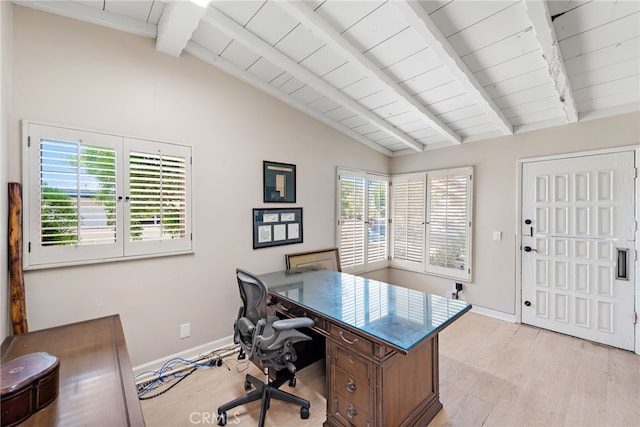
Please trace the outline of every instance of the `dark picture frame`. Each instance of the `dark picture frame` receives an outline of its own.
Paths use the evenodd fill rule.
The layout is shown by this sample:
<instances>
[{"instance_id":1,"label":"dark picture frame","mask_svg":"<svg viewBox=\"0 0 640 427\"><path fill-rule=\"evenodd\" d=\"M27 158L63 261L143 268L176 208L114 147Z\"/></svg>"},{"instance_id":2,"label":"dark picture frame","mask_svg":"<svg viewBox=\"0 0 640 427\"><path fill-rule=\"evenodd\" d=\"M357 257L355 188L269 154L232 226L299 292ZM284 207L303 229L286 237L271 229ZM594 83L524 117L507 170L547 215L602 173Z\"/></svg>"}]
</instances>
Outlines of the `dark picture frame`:
<instances>
[{"instance_id":1,"label":"dark picture frame","mask_svg":"<svg viewBox=\"0 0 640 427\"><path fill-rule=\"evenodd\" d=\"M302 208L295 208L254 208L252 213L253 215L253 249L292 244L303 242L303 212Z\"/></svg>"},{"instance_id":2,"label":"dark picture frame","mask_svg":"<svg viewBox=\"0 0 640 427\"><path fill-rule=\"evenodd\" d=\"M263 161L263 201L266 203L296 203L296 165L269 161Z\"/></svg>"}]
</instances>

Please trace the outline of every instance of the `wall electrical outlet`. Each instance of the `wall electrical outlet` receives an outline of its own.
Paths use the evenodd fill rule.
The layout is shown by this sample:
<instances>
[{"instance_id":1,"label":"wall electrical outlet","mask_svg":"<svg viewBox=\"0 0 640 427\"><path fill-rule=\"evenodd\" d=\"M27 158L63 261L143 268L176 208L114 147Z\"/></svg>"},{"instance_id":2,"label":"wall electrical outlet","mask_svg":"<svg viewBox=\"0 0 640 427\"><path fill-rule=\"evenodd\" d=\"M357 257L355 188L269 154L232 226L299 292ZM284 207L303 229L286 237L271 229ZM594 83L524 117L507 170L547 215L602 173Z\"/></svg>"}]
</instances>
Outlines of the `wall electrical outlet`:
<instances>
[{"instance_id":1,"label":"wall electrical outlet","mask_svg":"<svg viewBox=\"0 0 640 427\"><path fill-rule=\"evenodd\" d=\"M182 339L186 338L190 336L190 323L185 323L180 325L180 339Z\"/></svg>"}]
</instances>

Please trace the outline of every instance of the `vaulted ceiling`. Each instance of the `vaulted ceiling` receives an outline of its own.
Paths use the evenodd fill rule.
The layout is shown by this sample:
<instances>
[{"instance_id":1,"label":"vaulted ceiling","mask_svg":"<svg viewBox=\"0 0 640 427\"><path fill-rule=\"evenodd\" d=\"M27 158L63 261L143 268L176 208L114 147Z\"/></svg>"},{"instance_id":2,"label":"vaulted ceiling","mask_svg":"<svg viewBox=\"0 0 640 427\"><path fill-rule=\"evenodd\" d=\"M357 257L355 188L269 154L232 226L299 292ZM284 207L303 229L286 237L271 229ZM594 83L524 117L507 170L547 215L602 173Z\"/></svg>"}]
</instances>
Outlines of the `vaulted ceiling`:
<instances>
[{"instance_id":1,"label":"vaulted ceiling","mask_svg":"<svg viewBox=\"0 0 640 427\"><path fill-rule=\"evenodd\" d=\"M224 1L191 0L173 1L144 0L20 1L14 3L156 39L157 50L177 57L186 52L246 82L376 150L392 156L628 112L640 110L640 1L443 0L425 1L390 0Z\"/></svg>"}]
</instances>

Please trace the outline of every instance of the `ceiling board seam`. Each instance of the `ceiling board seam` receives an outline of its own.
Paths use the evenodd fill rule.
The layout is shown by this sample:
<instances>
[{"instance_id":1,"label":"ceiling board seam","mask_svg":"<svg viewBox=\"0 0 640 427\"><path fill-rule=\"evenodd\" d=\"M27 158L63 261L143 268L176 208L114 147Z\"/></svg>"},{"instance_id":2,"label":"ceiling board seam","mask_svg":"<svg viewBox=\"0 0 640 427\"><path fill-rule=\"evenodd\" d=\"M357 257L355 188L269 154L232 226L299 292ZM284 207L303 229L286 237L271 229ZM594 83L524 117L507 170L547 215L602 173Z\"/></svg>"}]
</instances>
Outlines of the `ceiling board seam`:
<instances>
[{"instance_id":1,"label":"ceiling board seam","mask_svg":"<svg viewBox=\"0 0 640 427\"><path fill-rule=\"evenodd\" d=\"M497 63L495 63L487 67L474 71L473 74L475 75L481 72L488 70L497 66L503 65L507 63L527 55L538 52L540 50L537 48L535 48L531 50L517 55Z\"/></svg>"},{"instance_id":2,"label":"ceiling board seam","mask_svg":"<svg viewBox=\"0 0 640 427\"><path fill-rule=\"evenodd\" d=\"M149 18L150 20L151 13L155 4L155 0L152 0L151 5L149 8L145 22L149 23ZM103 9L104 11L104 7L103 5Z\"/></svg>"},{"instance_id":3,"label":"ceiling board seam","mask_svg":"<svg viewBox=\"0 0 640 427\"><path fill-rule=\"evenodd\" d=\"M391 35L385 39L379 42L378 43L362 52L362 54L366 54L370 52L373 49L377 47L391 39L395 37L399 34L410 28L410 26L407 26L401 30Z\"/></svg>"},{"instance_id":4,"label":"ceiling board seam","mask_svg":"<svg viewBox=\"0 0 640 427\"><path fill-rule=\"evenodd\" d=\"M481 51L511 38L513 38L530 31L533 31L533 27L529 26L521 30L495 41L489 44L469 52L461 56L463 59L472 54L477 54Z\"/></svg>"},{"instance_id":5,"label":"ceiling board seam","mask_svg":"<svg viewBox=\"0 0 640 427\"><path fill-rule=\"evenodd\" d=\"M578 55L574 56L570 58L565 58L565 63L571 61L576 60L583 57L599 51L605 49L609 49L613 47L617 47L619 45L630 42L637 39L640 39L640 36L636 36L631 38L622 40L606 46L596 49L590 51L582 52Z\"/></svg>"},{"instance_id":6,"label":"ceiling board seam","mask_svg":"<svg viewBox=\"0 0 640 427\"><path fill-rule=\"evenodd\" d=\"M562 39L558 39L559 43L581 35L608 25L610 25L616 22L627 18L633 15L640 15L640 12L635 12L628 15L622 16L613 20L605 22L605 23L592 27L584 31L579 32L571 35ZM636 1L634 0L629 0L632 1Z\"/></svg>"},{"instance_id":7,"label":"ceiling board seam","mask_svg":"<svg viewBox=\"0 0 640 427\"><path fill-rule=\"evenodd\" d=\"M455 79L437 85L420 91L418 92L412 93L412 96L415 96L425 94L425 93L442 87L458 81L459 80Z\"/></svg>"},{"instance_id":8,"label":"ceiling board seam","mask_svg":"<svg viewBox=\"0 0 640 427\"><path fill-rule=\"evenodd\" d=\"M335 102L342 103L347 108L361 115L374 125L400 140L417 151L422 151L424 146L366 109L351 99L334 87L288 57L245 28L241 26L221 12L214 8L202 19L206 22L224 32L229 36L241 41L257 53L266 57L277 66L287 69L290 74L294 75L294 69L296 78L314 87L318 86L323 93Z\"/></svg>"},{"instance_id":9,"label":"ceiling board seam","mask_svg":"<svg viewBox=\"0 0 640 427\"><path fill-rule=\"evenodd\" d=\"M483 87L486 88L494 86L519 78L528 74L533 74L531 73L537 72L541 70L547 70L547 67L543 66L540 67L530 71L527 71L523 73L507 78L503 80L496 81L492 83L485 86Z\"/></svg>"},{"instance_id":10,"label":"ceiling board seam","mask_svg":"<svg viewBox=\"0 0 640 427\"><path fill-rule=\"evenodd\" d=\"M305 26L326 42L330 44L348 59L363 70L368 76L384 86L406 103L428 122L453 143L461 143L461 137L441 121L427 108L415 99L388 75L384 72L343 37L329 24L302 2L282 1L277 4L291 16L300 21Z\"/></svg>"},{"instance_id":11,"label":"ceiling board seam","mask_svg":"<svg viewBox=\"0 0 640 427\"><path fill-rule=\"evenodd\" d=\"M495 97L494 100L495 101L499 100L503 98L506 98L519 93L529 91L533 89L540 88L544 86L547 86L551 84L551 82L546 82L539 85L533 86L528 87L508 94Z\"/></svg>"},{"instance_id":12,"label":"ceiling board seam","mask_svg":"<svg viewBox=\"0 0 640 427\"><path fill-rule=\"evenodd\" d=\"M456 31L450 34L445 36L447 39L456 35L490 18L491 18L496 15L502 13L506 10L519 4L519 2L515 2L510 5L489 15L485 16L481 19L480 20L468 25L467 26Z\"/></svg>"},{"instance_id":13,"label":"ceiling board seam","mask_svg":"<svg viewBox=\"0 0 640 427\"><path fill-rule=\"evenodd\" d=\"M408 59L415 55L417 55L423 52L428 49L430 48L428 46L421 49L402 58L397 60L390 64L381 68L382 72L398 64L399 63Z\"/></svg>"},{"instance_id":14,"label":"ceiling board seam","mask_svg":"<svg viewBox=\"0 0 640 427\"><path fill-rule=\"evenodd\" d=\"M368 13L346 28L342 31L340 33L341 35L348 31L356 25L358 24L375 12L380 8L385 5L388 1L389 0L385 0L384 2L379 5L379 6L372 10Z\"/></svg>"},{"instance_id":15,"label":"ceiling board seam","mask_svg":"<svg viewBox=\"0 0 640 427\"><path fill-rule=\"evenodd\" d=\"M421 72L420 73L408 78L397 83L399 84L405 84L409 81L434 71L445 66L446 65L442 64L435 66L435 67L425 71Z\"/></svg>"}]
</instances>

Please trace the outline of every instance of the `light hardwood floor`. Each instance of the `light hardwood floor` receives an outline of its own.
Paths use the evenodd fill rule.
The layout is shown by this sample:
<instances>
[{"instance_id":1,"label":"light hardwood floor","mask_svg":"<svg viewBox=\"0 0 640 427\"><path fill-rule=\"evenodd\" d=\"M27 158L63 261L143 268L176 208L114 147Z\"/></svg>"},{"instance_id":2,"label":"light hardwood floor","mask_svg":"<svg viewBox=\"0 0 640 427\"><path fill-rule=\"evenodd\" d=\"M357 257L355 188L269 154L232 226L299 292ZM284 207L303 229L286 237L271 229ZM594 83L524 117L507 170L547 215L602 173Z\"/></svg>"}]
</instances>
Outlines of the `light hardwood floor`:
<instances>
[{"instance_id":1,"label":"light hardwood floor","mask_svg":"<svg viewBox=\"0 0 640 427\"><path fill-rule=\"evenodd\" d=\"M469 312L440 334L440 397L444 406L429 426L597 426L640 426L640 356L575 338L524 325L514 324ZM232 356L225 360L226 366L200 369L168 392L156 398L141 402L147 427L214 425L217 406L243 394L243 377L247 371L259 376L260 371L251 364L240 363ZM272 400L265 426L320 427L325 418L326 401L324 396L325 376L323 363L317 363L298 372L296 389L284 388L311 401L311 417L305 421L299 418L299 408ZM229 413L229 426L256 426L261 405L254 402Z\"/></svg>"}]
</instances>

